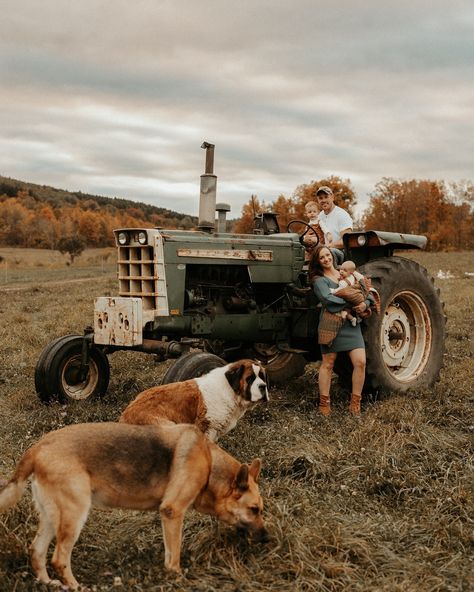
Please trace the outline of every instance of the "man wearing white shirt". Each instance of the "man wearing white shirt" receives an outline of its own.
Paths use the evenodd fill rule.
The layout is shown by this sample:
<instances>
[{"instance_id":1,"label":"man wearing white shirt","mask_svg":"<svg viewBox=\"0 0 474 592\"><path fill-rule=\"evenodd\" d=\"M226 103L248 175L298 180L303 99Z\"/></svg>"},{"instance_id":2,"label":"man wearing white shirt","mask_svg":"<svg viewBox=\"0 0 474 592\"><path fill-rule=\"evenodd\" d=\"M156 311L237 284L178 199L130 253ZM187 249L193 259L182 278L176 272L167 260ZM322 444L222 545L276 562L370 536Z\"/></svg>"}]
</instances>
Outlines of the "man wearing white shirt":
<instances>
[{"instance_id":1,"label":"man wearing white shirt","mask_svg":"<svg viewBox=\"0 0 474 592\"><path fill-rule=\"evenodd\" d=\"M326 186L320 186L316 192L316 198L321 211L320 212L318 218L321 227L329 228L332 240L325 243L334 253L337 259L342 260L344 258L342 250L343 246L343 235L352 231L353 225L353 220L347 211L340 207L334 204L334 195L332 189Z\"/></svg>"}]
</instances>

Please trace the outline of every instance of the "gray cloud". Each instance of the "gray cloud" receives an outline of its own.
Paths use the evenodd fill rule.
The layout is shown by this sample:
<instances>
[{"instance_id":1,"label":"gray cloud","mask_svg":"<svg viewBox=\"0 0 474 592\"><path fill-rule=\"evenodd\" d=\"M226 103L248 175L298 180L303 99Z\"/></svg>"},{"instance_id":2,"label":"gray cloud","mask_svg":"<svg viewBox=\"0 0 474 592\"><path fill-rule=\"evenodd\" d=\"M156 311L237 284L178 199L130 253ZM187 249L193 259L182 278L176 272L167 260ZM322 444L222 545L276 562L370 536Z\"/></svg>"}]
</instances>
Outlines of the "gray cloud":
<instances>
[{"instance_id":1,"label":"gray cloud","mask_svg":"<svg viewBox=\"0 0 474 592\"><path fill-rule=\"evenodd\" d=\"M440 1L312 0L245 0L236 5L218 0L150 0L67 3L54 0L28 1L2 6L2 36L0 40L0 150L1 174L69 189L136 199L195 215L205 154L199 148L203 138L216 143L216 169L220 201L230 201L234 217L253 193L270 202L280 194L291 195L296 186L333 173L352 180L362 208L375 184L384 176L454 180L472 177L474 100L473 71L474 8L467 0Z\"/></svg>"}]
</instances>

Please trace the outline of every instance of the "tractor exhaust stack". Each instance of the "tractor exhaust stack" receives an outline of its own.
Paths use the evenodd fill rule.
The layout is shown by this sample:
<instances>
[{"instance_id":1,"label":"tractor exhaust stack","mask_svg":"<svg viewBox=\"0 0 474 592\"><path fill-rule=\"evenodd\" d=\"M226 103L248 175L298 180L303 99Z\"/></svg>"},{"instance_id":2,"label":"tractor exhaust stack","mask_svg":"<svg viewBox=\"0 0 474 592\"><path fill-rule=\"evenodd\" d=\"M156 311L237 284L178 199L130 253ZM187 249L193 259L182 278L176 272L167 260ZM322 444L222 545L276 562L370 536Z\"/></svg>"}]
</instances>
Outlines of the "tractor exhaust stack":
<instances>
[{"instance_id":1,"label":"tractor exhaust stack","mask_svg":"<svg viewBox=\"0 0 474 592\"><path fill-rule=\"evenodd\" d=\"M212 232L215 227L216 195L217 176L214 173L214 151L215 145L204 141L200 148L206 149L205 173L200 178L200 191L199 220L198 225L199 229L208 232Z\"/></svg>"}]
</instances>

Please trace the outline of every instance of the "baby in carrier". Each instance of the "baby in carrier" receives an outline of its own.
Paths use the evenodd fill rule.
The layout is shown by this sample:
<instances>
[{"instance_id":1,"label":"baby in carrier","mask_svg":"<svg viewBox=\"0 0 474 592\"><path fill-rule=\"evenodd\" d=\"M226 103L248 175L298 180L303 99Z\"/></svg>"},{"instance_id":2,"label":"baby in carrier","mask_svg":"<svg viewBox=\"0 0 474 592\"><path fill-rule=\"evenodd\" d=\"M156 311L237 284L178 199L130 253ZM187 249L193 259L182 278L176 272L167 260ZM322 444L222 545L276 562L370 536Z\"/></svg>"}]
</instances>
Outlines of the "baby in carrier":
<instances>
[{"instance_id":1,"label":"baby in carrier","mask_svg":"<svg viewBox=\"0 0 474 592\"><path fill-rule=\"evenodd\" d=\"M372 314L370 308L356 316L352 314L352 308L357 305L366 300L370 289L370 284L364 276L356 270L356 266L353 261L347 260L339 266L340 278L338 288L330 289L331 293L345 300L350 306L342 310L340 314L343 319L348 321L354 326L364 318L368 317Z\"/></svg>"}]
</instances>

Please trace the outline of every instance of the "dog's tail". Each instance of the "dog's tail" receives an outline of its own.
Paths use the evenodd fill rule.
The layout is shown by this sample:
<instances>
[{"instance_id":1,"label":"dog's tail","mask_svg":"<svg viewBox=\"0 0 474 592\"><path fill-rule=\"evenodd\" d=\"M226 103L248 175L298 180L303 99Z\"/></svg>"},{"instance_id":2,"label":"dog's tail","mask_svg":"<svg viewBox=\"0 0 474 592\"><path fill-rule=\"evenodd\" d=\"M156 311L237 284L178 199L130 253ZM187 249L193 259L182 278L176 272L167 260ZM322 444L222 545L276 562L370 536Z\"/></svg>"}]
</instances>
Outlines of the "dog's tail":
<instances>
[{"instance_id":1,"label":"dog's tail","mask_svg":"<svg viewBox=\"0 0 474 592\"><path fill-rule=\"evenodd\" d=\"M33 473L34 469L33 455L30 448L22 457L11 479L5 484L0 481L0 488L4 485L3 489L0 490L0 513L16 505L21 498L25 490L29 476Z\"/></svg>"}]
</instances>

